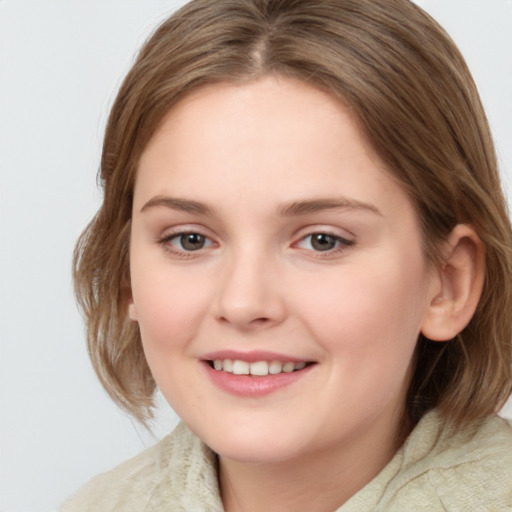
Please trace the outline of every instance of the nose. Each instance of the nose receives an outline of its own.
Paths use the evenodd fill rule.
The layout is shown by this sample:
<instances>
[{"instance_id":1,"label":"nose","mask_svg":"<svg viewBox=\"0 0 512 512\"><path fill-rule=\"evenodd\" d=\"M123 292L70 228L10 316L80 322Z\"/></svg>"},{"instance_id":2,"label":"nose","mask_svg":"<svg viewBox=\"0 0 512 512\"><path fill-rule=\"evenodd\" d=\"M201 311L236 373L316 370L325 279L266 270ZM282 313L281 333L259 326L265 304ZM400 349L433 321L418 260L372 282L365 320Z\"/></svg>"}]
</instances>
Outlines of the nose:
<instances>
[{"instance_id":1,"label":"nose","mask_svg":"<svg viewBox=\"0 0 512 512\"><path fill-rule=\"evenodd\" d=\"M254 254L241 254L227 262L220 280L216 306L216 317L219 322L228 324L240 331L251 331L278 325L283 321L286 315L285 301L278 270L270 258L260 255Z\"/></svg>"}]
</instances>

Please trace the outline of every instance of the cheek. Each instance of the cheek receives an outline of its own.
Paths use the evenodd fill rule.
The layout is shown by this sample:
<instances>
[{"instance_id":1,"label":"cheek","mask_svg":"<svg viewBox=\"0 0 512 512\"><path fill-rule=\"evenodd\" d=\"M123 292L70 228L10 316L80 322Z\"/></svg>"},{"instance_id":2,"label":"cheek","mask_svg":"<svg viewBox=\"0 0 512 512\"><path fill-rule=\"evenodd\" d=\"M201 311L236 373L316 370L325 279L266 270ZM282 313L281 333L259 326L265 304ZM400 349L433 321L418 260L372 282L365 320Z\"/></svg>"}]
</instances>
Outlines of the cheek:
<instances>
[{"instance_id":1,"label":"cheek","mask_svg":"<svg viewBox=\"0 0 512 512\"><path fill-rule=\"evenodd\" d=\"M306 320L308 328L328 353L341 355L341 360L349 365L356 362L365 364L364 368L404 367L408 365L419 333L424 310L424 281L421 264L409 270L403 270L398 260L390 258L390 264L386 265L385 259L381 259L379 264L360 265L339 270L328 279L311 280L310 286L298 288L294 295L296 299L295 303L303 312L302 317Z\"/></svg>"},{"instance_id":2,"label":"cheek","mask_svg":"<svg viewBox=\"0 0 512 512\"><path fill-rule=\"evenodd\" d=\"M390 272L386 277L366 266L366 271L360 273L355 270L324 285L323 290L313 289L302 317L306 322L306 328L322 349L329 370L328 379L335 394L318 398L328 408L332 401L345 403L345 407L340 408L340 414L363 414L370 422L374 414L387 408L388 404L395 404L393 408L400 407L404 399L410 376L410 366L420 328L422 309L413 282ZM302 304L306 304L306 297L295 295Z\"/></svg>"},{"instance_id":3,"label":"cheek","mask_svg":"<svg viewBox=\"0 0 512 512\"><path fill-rule=\"evenodd\" d=\"M197 362L190 354L192 344L207 310L206 289L196 283L177 275L170 275L163 272L145 272L143 281L133 283L133 297L137 309L138 321L144 353L154 379L167 400L179 414L185 404L185 409L197 401L195 395L190 392L183 398L183 388L180 384L186 381L193 372L193 365Z\"/></svg>"},{"instance_id":4,"label":"cheek","mask_svg":"<svg viewBox=\"0 0 512 512\"><path fill-rule=\"evenodd\" d=\"M157 269L143 273L144 278L139 280L135 277L139 275L134 271L132 281L132 291L144 348L149 359L153 359L152 352L171 352L184 345L193 337L208 309L208 298L209 293L206 287L197 282L184 278L183 272L179 273L161 272Z\"/></svg>"}]
</instances>

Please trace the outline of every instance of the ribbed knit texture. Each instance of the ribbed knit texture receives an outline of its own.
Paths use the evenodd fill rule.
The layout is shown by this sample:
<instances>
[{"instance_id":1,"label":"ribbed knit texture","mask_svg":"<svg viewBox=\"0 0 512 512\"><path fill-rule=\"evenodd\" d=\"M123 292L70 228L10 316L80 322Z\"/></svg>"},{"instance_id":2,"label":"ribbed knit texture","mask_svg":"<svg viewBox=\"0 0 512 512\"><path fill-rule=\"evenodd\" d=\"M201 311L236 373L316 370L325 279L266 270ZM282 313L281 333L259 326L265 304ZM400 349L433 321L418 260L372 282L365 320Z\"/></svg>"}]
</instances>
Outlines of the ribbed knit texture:
<instances>
[{"instance_id":1,"label":"ribbed knit texture","mask_svg":"<svg viewBox=\"0 0 512 512\"><path fill-rule=\"evenodd\" d=\"M335 512L512 512L512 426L501 418L493 417L470 429L458 432L450 432L443 428L437 413L431 412L424 417L389 464L370 482ZM107 473L97 476L64 504L60 512L87 512L91 511L112 512L223 512L218 489L215 454L191 433L184 424L180 424L172 433L153 447Z\"/></svg>"}]
</instances>

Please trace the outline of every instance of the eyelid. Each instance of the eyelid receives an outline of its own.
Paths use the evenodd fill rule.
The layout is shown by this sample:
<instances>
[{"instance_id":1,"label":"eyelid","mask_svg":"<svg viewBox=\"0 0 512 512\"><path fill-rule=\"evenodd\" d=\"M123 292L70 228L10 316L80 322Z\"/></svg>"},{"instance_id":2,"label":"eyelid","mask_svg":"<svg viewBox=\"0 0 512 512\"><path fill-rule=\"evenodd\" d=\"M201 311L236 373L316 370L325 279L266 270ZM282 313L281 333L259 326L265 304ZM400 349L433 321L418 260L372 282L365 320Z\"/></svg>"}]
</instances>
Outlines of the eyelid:
<instances>
[{"instance_id":1,"label":"eyelid","mask_svg":"<svg viewBox=\"0 0 512 512\"><path fill-rule=\"evenodd\" d=\"M192 258L202 256L205 252L219 246L214 237L206 233L208 230L200 226L194 225L180 225L164 231L165 233L156 237L156 242L164 247L171 255L183 258ZM211 243L206 247L201 248L194 251L188 251L184 249L179 249L171 243L174 239L187 234L197 234L203 237Z\"/></svg>"},{"instance_id":2,"label":"eyelid","mask_svg":"<svg viewBox=\"0 0 512 512\"><path fill-rule=\"evenodd\" d=\"M168 225L163 229L159 229L160 234L156 235L157 240L169 239L170 238L182 234L196 233L208 238L212 239L216 238L211 231L211 230L207 228L200 224L189 223L191 224L184 224Z\"/></svg>"},{"instance_id":3,"label":"eyelid","mask_svg":"<svg viewBox=\"0 0 512 512\"><path fill-rule=\"evenodd\" d=\"M310 235L317 234L324 234L343 239L348 242L355 242L357 238L356 234L355 234L347 229L326 224L311 224L304 226L299 229L295 231L294 239L298 241L303 239Z\"/></svg>"},{"instance_id":4,"label":"eyelid","mask_svg":"<svg viewBox=\"0 0 512 512\"><path fill-rule=\"evenodd\" d=\"M336 234L324 231L316 231L301 237L295 244L299 243L315 235L325 235L331 237L347 246L354 245L355 241Z\"/></svg>"},{"instance_id":5,"label":"eyelid","mask_svg":"<svg viewBox=\"0 0 512 512\"><path fill-rule=\"evenodd\" d=\"M292 247L302 250L314 255L317 258L326 258L338 256L347 251L356 243L355 235L348 237L341 234L334 229L325 227L317 226L319 227L308 227L308 231L297 237L295 242L293 242ZM324 251L316 250L313 248L308 248L300 247L300 244L309 238L319 234L329 236L336 240L338 244L336 247Z\"/></svg>"},{"instance_id":6,"label":"eyelid","mask_svg":"<svg viewBox=\"0 0 512 512\"><path fill-rule=\"evenodd\" d=\"M171 242L190 235L198 235L204 239L207 244L207 247L214 245L214 243L212 239L211 238L196 232L184 232L180 233L174 234L165 238L168 242ZM184 252L195 252L193 251L187 251L185 248ZM197 249L197 251L203 249L203 247L199 249Z\"/></svg>"},{"instance_id":7,"label":"eyelid","mask_svg":"<svg viewBox=\"0 0 512 512\"><path fill-rule=\"evenodd\" d=\"M200 225L193 224L189 225L181 225L170 227L160 235L156 237L156 242L162 246L170 253L175 256L183 258L191 258L198 257L220 245L212 235L210 230ZM317 258L326 258L338 256L347 251L356 243L356 236L346 230L342 231L348 235L340 233L338 229L332 227L322 226L309 226L300 230L295 237L291 247L312 254ZM208 240L208 245L195 250L180 249L170 242L179 237L188 234L198 234ZM318 234L326 235L335 239L337 243L336 247L324 251L311 248L299 247L308 238Z\"/></svg>"}]
</instances>

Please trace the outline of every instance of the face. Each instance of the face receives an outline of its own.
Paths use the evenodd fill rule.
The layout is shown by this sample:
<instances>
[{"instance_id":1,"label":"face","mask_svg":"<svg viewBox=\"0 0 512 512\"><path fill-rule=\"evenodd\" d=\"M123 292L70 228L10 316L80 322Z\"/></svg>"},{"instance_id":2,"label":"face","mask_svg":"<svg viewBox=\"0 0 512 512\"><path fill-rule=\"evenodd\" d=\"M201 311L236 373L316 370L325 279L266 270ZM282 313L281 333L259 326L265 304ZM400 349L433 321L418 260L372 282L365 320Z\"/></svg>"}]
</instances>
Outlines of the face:
<instances>
[{"instance_id":1,"label":"face","mask_svg":"<svg viewBox=\"0 0 512 512\"><path fill-rule=\"evenodd\" d=\"M269 77L244 85L215 84L193 92L171 111L142 154L135 187L130 254L132 298L128 314L140 327L145 354L157 384L173 408L189 427L221 456L239 461L264 462L290 460L361 443L371 446L393 437L399 423L410 374L410 362L432 295L432 274L422 252L417 220L410 201L366 143L348 109L325 93L300 82Z\"/></svg>"}]
</instances>

